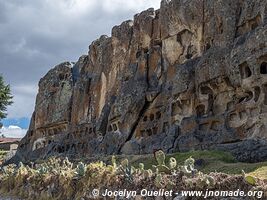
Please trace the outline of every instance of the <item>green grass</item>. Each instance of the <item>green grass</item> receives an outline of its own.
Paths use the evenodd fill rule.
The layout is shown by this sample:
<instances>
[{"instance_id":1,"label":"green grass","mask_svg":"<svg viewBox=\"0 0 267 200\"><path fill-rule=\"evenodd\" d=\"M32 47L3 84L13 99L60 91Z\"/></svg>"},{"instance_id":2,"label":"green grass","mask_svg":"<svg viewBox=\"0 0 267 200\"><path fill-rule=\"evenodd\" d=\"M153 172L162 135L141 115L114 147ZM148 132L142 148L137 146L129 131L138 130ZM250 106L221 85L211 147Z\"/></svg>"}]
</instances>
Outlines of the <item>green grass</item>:
<instances>
[{"instance_id":1,"label":"green grass","mask_svg":"<svg viewBox=\"0 0 267 200\"><path fill-rule=\"evenodd\" d=\"M248 174L256 177L257 177L261 179L266 179L267 181L267 166L262 166L264 167L261 167L254 171Z\"/></svg>"},{"instance_id":2,"label":"green grass","mask_svg":"<svg viewBox=\"0 0 267 200\"><path fill-rule=\"evenodd\" d=\"M181 165L182 165L187 158L191 157L195 159L195 160L199 159L203 159L206 164L215 162L220 161L227 163L234 163L235 161L231 154L218 151L193 151L189 152L181 153L170 154L166 156L166 164L170 157L172 157L176 158L178 164ZM151 154L148 158L143 160L145 166L147 167L151 167L151 165L155 165L157 164L156 161L152 155ZM140 161L138 159L137 162L142 162L142 158Z\"/></svg>"},{"instance_id":3,"label":"green grass","mask_svg":"<svg viewBox=\"0 0 267 200\"><path fill-rule=\"evenodd\" d=\"M230 174L242 174L242 169L247 173L253 172L259 168L265 166L265 170L267 171L267 162L251 163L245 163L237 162L231 154L226 152L218 151L190 151L192 152L178 153L170 154L166 156L166 162L167 164L170 157L175 157L179 165L182 165L186 159L190 157L190 156L196 160L201 159L205 162L198 170L199 170L205 173L214 172L220 172ZM140 162L144 163L146 169L151 168L151 166L157 164L155 159L153 155L135 155L133 156L118 156L116 159L120 161L126 157L130 160L129 161L133 166L137 167ZM267 175L266 178L267 180Z\"/></svg>"}]
</instances>

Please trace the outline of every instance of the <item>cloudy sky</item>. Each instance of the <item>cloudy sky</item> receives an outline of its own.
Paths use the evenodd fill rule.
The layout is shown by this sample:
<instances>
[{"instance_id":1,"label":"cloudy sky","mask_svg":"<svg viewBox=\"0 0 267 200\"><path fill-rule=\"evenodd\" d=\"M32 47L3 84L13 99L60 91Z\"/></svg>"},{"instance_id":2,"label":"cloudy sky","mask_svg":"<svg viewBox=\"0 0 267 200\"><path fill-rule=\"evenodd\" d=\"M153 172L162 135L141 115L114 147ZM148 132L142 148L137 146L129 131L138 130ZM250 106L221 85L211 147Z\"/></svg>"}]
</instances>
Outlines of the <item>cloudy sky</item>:
<instances>
[{"instance_id":1,"label":"cloudy sky","mask_svg":"<svg viewBox=\"0 0 267 200\"><path fill-rule=\"evenodd\" d=\"M29 120L34 108L36 94L38 89L37 87L39 79L46 74L46 72L54 66L64 61L75 61L83 54L87 54L89 44L101 35L105 34L110 36L111 28L115 25L119 25L123 20L132 19L134 14L151 7L159 8L160 4L160 0L0 0L0 74L2 74L6 82L10 84L14 98L14 104L8 108L8 118L2 121L5 127L1 130L5 135L14 137L21 136L25 133L28 126Z\"/></svg>"}]
</instances>

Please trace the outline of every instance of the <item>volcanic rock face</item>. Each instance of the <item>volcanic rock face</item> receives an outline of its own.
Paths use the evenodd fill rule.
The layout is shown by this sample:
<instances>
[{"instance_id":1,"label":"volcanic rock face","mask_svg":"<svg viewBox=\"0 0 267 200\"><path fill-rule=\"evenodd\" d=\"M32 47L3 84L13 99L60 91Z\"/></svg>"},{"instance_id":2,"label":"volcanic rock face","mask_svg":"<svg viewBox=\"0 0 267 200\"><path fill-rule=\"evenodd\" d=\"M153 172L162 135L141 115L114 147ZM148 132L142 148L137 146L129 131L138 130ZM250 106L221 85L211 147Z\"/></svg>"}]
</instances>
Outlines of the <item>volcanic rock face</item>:
<instances>
[{"instance_id":1,"label":"volcanic rock face","mask_svg":"<svg viewBox=\"0 0 267 200\"><path fill-rule=\"evenodd\" d=\"M21 142L17 155L21 159L26 160L60 154L71 156L88 156L112 154L142 154L151 153L157 149L162 149L166 152L184 151L202 149L218 149L230 151L241 161L257 161L267 159L267 0L261 0L171 0L163 0L159 10L149 9L134 16L134 21L127 21L113 28L111 37L102 36L90 45L88 55L81 57L77 63L63 63L50 70L46 76L40 80L35 110L28 133Z\"/></svg>"}]
</instances>

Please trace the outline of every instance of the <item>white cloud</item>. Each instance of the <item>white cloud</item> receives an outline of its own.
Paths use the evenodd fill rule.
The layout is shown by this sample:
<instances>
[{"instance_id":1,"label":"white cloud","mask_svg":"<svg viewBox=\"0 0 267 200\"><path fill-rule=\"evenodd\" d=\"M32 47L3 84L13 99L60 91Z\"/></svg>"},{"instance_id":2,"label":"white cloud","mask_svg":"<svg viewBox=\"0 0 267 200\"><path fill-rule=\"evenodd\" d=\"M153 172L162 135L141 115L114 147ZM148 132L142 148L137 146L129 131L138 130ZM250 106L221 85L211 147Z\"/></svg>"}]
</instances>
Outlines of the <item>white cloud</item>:
<instances>
[{"instance_id":1,"label":"white cloud","mask_svg":"<svg viewBox=\"0 0 267 200\"><path fill-rule=\"evenodd\" d=\"M29 95L36 95L38 89L37 86L33 85L23 84L19 84L21 85L17 85L13 87L10 88L17 93L21 93Z\"/></svg>"},{"instance_id":2,"label":"white cloud","mask_svg":"<svg viewBox=\"0 0 267 200\"><path fill-rule=\"evenodd\" d=\"M9 127L3 127L0 129L0 133L2 136L2 134L6 136L7 137L16 138L20 138L24 137L27 131L26 129L23 129L19 127L14 125L10 125Z\"/></svg>"},{"instance_id":3,"label":"white cloud","mask_svg":"<svg viewBox=\"0 0 267 200\"><path fill-rule=\"evenodd\" d=\"M33 113L35 103L35 99L37 92L37 85L28 85L23 84L12 87L11 88L12 94L14 94L12 106L9 106L7 111L8 115L8 118L12 118L31 117L32 111Z\"/></svg>"},{"instance_id":4,"label":"white cloud","mask_svg":"<svg viewBox=\"0 0 267 200\"><path fill-rule=\"evenodd\" d=\"M142 10L147 9L152 7L156 9L158 9L160 6L160 1L150 0L129 0L125 1L119 0L106 0L102 5L104 9L104 11L109 12L119 12L123 10L129 10L137 12L139 12Z\"/></svg>"}]
</instances>

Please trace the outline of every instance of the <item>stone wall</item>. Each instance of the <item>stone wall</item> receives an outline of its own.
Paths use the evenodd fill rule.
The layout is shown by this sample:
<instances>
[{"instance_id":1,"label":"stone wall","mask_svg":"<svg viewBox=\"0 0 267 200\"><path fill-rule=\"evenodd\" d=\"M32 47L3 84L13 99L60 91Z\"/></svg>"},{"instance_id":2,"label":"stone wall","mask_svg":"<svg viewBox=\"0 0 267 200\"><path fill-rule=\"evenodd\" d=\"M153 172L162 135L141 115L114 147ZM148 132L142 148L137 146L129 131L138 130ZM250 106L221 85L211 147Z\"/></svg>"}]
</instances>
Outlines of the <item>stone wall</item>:
<instances>
[{"instance_id":1,"label":"stone wall","mask_svg":"<svg viewBox=\"0 0 267 200\"><path fill-rule=\"evenodd\" d=\"M53 155L86 156L113 154L146 154L162 148L167 153L203 149L217 149L231 151L240 161L258 161L267 159L267 30L267 0L191 0L162 0L160 10L149 9L134 16L134 21L126 21L112 29L111 37L102 36L90 45L88 55L84 55L75 63L63 63L50 70L46 76L40 80L35 109L28 132L21 142L16 157L24 160L43 158Z\"/></svg>"}]
</instances>

